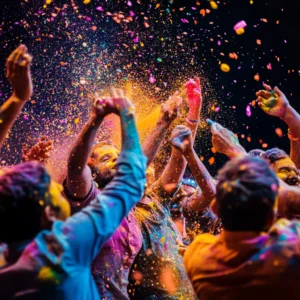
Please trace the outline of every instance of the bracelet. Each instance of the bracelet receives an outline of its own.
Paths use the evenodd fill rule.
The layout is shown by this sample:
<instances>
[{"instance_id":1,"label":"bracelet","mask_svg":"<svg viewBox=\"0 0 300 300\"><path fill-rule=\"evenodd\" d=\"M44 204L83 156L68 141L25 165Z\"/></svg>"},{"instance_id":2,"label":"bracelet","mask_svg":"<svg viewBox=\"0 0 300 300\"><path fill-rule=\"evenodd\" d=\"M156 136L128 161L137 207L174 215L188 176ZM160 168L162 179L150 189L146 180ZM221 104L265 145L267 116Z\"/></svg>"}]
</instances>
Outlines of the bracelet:
<instances>
[{"instance_id":1,"label":"bracelet","mask_svg":"<svg viewBox=\"0 0 300 300\"><path fill-rule=\"evenodd\" d=\"M288 132L288 138L292 141L300 141L300 138L296 136L296 135L289 127Z\"/></svg>"},{"instance_id":2,"label":"bracelet","mask_svg":"<svg viewBox=\"0 0 300 300\"><path fill-rule=\"evenodd\" d=\"M200 122L200 119L194 120L192 120L188 118L186 118L186 122L189 124L194 125L192 124L196 124Z\"/></svg>"}]
</instances>

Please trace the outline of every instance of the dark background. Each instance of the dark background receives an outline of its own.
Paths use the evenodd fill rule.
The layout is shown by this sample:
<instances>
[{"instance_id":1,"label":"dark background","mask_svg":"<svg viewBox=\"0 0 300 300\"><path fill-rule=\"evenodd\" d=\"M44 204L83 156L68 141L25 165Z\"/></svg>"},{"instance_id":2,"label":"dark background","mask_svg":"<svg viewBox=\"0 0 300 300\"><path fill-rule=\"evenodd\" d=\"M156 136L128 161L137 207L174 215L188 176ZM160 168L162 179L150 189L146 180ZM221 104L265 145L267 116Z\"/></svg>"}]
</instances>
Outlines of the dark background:
<instances>
[{"instance_id":1,"label":"dark background","mask_svg":"<svg viewBox=\"0 0 300 300\"><path fill-rule=\"evenodd\" d=\"M5 60L10 53L20 42L26 44L34 58L32 68L35 89L32 101L28 103L16 124L1 154L3 164L12 164L20 161L21 147L26 142L33 144L40 135L45 134L59 145L70 143L88 117L89 101L86 100L89 93L104 90L107 86L125 83L129 81L137 83L150 101L161 102L171 93L182 86L185 80L199 73L203 81L204 102L203 118L209 117L220 122L238 134L242 145L248 150L261 147L265 142L268 148L276 146L289 152L289 143L286 135L287 127L280 120L266 115L256 107L251 107L252 114L249 118L246 114L246 107L255 97L255 92L260 89L263 82L278 86L288 97L292 105L299 111L300 107L299 77L300 73L299 58L300 33L299 18L300 1L254 0L252 6L249 0L218 1L218 10L211 9L209 1L201 0L199 5L194 1L142 1L132 0L131 5L126 1L100 1L92 0L87 6L80 1L55 1L43 9L44 1L2 1L0 11L0 65L4 67L0 75L0 100L2 104L10 95L10 87L5 77ZM212 154L209 130L203 123L198 135L196 146L199 155L204 156L204 162L213 173L224 161L224 157ZM232 28L239 20L245 20L247 24L244 35L238 36ZM131 10L132 21L118 23L106 12L120 14L129 17ZM223 73L219 66L220 62L229 64L232 70L228 73ZM280 138L275 132L275 128L282 128L284 135ZM198 12L202 9L210 9L210 13L203 16ZM238 61L228 57L231 52L238 54ZM210 108L214 105L220 107L220 112L216 113ZM214 156L217 162L210 166L208 160ZM157 81L153 84L149 83L150 73ZM255 74L260 74L260 81L253 80ZM83 87L80 83L80 78L85 78L86 83ZM273 70L266 69L270 62ZM256 43L257 39L261 40L261 46ZM100 5L103 11L96 10ZM150 24L147 29L144 22Z\"/></svg>"}]
</instances>

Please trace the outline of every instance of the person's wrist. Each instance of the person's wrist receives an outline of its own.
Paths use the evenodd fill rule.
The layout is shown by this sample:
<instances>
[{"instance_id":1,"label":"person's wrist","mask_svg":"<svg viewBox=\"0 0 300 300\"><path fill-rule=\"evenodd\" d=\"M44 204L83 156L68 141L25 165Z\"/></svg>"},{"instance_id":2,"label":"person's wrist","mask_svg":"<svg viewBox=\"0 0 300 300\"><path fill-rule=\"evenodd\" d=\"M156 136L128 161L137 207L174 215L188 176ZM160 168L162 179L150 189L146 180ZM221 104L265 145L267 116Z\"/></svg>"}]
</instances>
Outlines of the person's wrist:
<instances>
[{"instance_id":1,"label":"person's wrist","mask_svg":"<svg viewBox=\"0 0 300 300\"><path fill-rule=\"evenodd\" d=\"M13 92L12 97L15 101L23 102L27 102L28 101L30 97L25 97L18 95L18 94L17 92Z\"/></svg>"},{"instance_id":2,"label":"person's wrist","mask_svg":"<svg viewBox=\"0 0 300 300\"><path fill-rule=\"evenodd\" d=\"M193 149L192 145L185 147L184 151L183 149L183 154L187 159L193 155L194 153L194 147Z\"/></svg>"},{"instance_id":3,"label":"person's wrist","mask_svg":"<svg viewBox=\"0 0 300 300\"><path fill-rule=\"evenodd\" d=\"M164 128L168 128L171 124L173 120L169 119L166 119L163 115L161 116L160 116L157 122L158 125Z\"/></svg>"},{"instance_id":4,"label":"person's wrist","mask_svg":"<svg viewBox=\"0 0 300 300\"><path fill-rule=\"evenodd\" d=\"M287 120L291 112L292 108L289 103L289 102L285 103L284 102L281 113L279 117L281 119L284 121Z\"/></svg>"}]
</instances>

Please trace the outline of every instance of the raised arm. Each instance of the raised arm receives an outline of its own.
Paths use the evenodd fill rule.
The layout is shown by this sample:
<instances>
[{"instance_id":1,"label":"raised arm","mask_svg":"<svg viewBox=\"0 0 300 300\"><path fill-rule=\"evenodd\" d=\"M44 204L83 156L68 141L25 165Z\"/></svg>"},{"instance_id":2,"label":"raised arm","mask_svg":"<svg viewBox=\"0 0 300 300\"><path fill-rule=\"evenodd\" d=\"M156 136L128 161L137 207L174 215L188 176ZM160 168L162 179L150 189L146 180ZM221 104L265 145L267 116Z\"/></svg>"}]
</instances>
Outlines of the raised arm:
<instances>
[{"instance_id":1,"label":"raised arm","mask_svg":"<svg viewBox=\"0 0 300 300\"><path fill-rule=\"evenodd\" d=\"M82 256L74 255L79 258L88 265L97 254L103 243L112 235L119 225L124 217L128 214L133 205L137 203L142 197L146 180L145 175L147 159L143 156L135 121L133 105L126 99L121 91L114 91L110 106L115 108L111 111L118 114L121 120L122 134L122 150L116 165L116 174L112 181L103 189L94 201L80 212L68 219L65 226L70 230L69 241L74 252L80 251L85 254Z\"/></svg>"},{"instance_id":2,"label":"raised arm","mask_svg":"<svg viewBox=\"0 0 300 300\"><path fill-rule=\"evenodd\" d=\"M161 176L161 181L163 189L168 193L171 194L175 191L178 185L181 181L186 168L187 163L184 157L180 151L174 147L172 149L171 156ZM191 129L193 138L193 143L197 131L198 125L200 121L200 116L202 105L202 97L200 79L195 77L195 80L191 79L186 83L186 87L187 101L189 107L189 111L186 120L186 125Z\"/></svg>"},{"instance_id":3,"label":"raised arm","mask_svg":"<svg viewBox=\"0 0 300 300\"><path fill-rule=\"evenodd\" d=\"M194 177L196 181L202 192L201 194L191 198L189 205L192 209L196 211L200 211L207 207L208 207L216 192L216 188L212 177L204 165L199 158L195 151L193 147L193 142L192 133L190 129L184 126L180 125L175 128L172 133L171 140L172 146L179 150L183 154Z\"/></svg>"},{"instance_id":4,"label":"raised arm","mask_svg":"<svg viewBox=\"0 0 300 300\"><path fill-rule=\"evenodd\" d=\"M31 60L32 60L31 56L27 53L27 49L25 45L20 45L9 57L6 64L7 71L6 75L13 88L13 93L11 97L1 106L0 111L0 117L1 121L0 126L0 148L1 148L8 133L21 111L27 100L31 97L33 89L31 76L30 69Z\"/></svg>"},{"instance_id":5,"label":"raised arm","mask_svg":"<svg viewBox=\"0 0 300 300\"><path fill-rule=\"evenodd\" d=\"M92 112L91 116L77 137L68 158L67 181L67 189L70 194L75 196L78 198L84 198L88 194L91 189L92 185L92 176L91 171L87 164L93 146L93 142L96 136L98 130L103 120L102 116Z\"/></svg>"},{"instance_id":6,"label":"raised arm","mask_svg":"<svg viewBox=\"0 0 300 300\"><path fill-rule=\"evenodd\" d=\"M247 153L245 149L241 146L238 139L234 134L234 133L221 125L208 119L207 118L207 122L211 125L212 141L213 146L217 152L224 154L229 158L231 159L240 156L247 155Z\"/></svg>"},{"instance_id":7,"label":"raised arm","mask_svg":"<svg viewBox=\"0 0 300 300\"><path fill-rule=\"evenodd\" d=\"M152 163L170 126L171 124L177 116L179 107L182 101L182 99L178 96L178 92L175 92L172 97L169 98L166 102L162 104L161 109L160 115L156 125L142 145L143 153L148 159L148 167Z\"/></svg>"}]
</instances>

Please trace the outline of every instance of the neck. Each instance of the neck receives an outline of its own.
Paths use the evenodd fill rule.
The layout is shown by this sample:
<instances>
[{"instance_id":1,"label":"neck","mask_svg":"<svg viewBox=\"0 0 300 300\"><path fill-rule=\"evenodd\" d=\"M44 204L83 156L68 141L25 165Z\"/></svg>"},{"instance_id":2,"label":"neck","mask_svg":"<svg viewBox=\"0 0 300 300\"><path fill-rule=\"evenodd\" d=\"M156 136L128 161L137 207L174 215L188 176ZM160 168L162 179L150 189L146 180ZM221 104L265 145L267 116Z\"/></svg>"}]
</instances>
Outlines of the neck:
<instances>
[{"instance_id":1,"label":"neck","mask_svg":"<svg viewBox=\"0 0 300 300\"><path fill-rule=\"evenodd\" d=\"M227 240L228 241L235 240L233 241L240 240L253 239L260 236L264 234L264 232L262 231L232 231L224 230L221 234L223 238Z\"/></svg>"}]
</instances>

